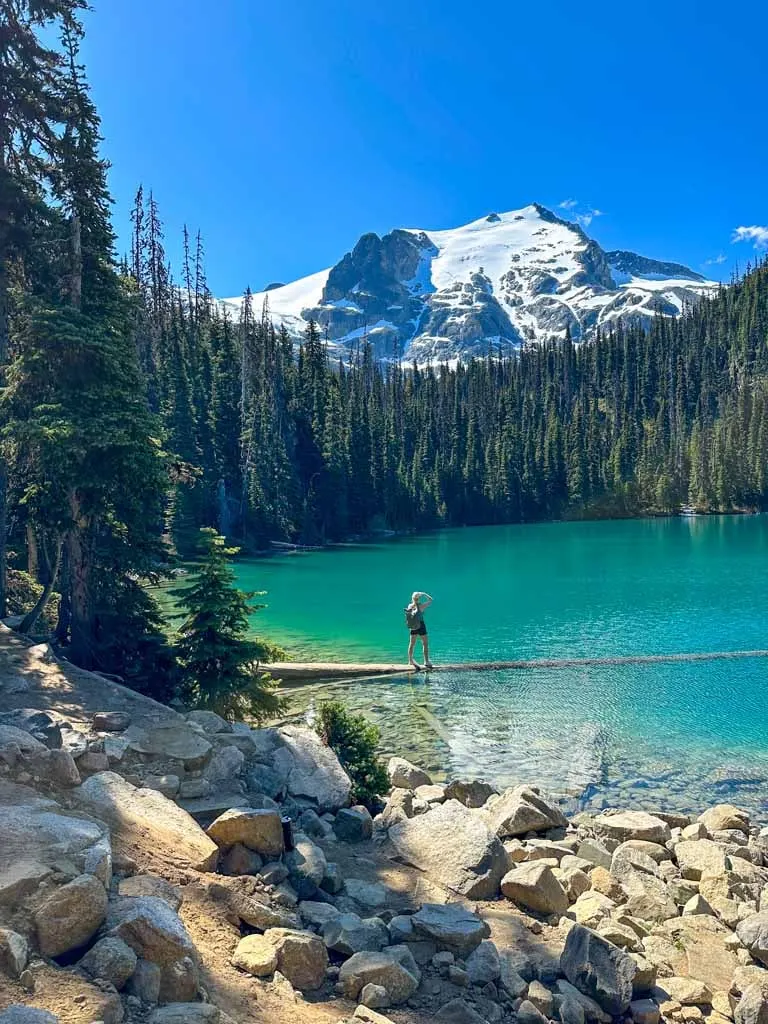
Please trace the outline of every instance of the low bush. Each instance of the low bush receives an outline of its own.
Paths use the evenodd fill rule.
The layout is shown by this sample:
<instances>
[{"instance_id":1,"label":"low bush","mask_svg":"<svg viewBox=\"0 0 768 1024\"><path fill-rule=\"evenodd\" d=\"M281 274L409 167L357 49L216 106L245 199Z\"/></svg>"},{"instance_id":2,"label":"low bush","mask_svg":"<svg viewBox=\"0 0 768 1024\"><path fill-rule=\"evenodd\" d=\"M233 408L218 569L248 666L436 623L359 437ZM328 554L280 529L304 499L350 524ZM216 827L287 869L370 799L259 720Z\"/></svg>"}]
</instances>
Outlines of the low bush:
<instances>
[{"instance_id":1,"label":"low bush","mask_svg":"<svg viewBox=\"0 0 768 1024\"><path fill-rule=\"evenodd\" d=\"M348 712L340 701L328 701L320 704L314 727L324 741L336 754L340 762L349 775L353 785L353 800L374 810L380 797L389 790L389 782L387 773L377 756L380 734L379 728L361 715Z\"/></svg>"}]
</instances>

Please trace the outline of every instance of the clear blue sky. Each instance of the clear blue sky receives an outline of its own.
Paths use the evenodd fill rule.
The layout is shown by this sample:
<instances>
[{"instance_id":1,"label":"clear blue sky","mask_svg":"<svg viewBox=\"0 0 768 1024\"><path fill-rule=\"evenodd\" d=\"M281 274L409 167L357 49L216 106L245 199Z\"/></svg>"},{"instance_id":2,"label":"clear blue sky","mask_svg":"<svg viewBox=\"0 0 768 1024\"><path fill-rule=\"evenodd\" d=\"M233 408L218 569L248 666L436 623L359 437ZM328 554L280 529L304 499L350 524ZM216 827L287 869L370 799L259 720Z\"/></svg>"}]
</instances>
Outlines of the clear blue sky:
<instances>
[{"instance_id":1,"label":"clear blue sky","mask_svg":"<svg viewBox=\"0 0 768 1024\"><path fill-rule=\"evenodd\" d=\"M571 216L599 209L587 230L606 248L629 248L657 258L678 259L722 279L756 256L754 242L768 246L768 136L766 125L768 6L759 0L727 5L720 0L643 0L623 5L611 0L524 2L482 0L93 0L84 55L103 122L121 249L127 245L129 208L137 184L153 189L166 222L169 253L178 256L177 235L185 221L205 238L209 284L218 296L294 279L336 262L364 231L385 232L397 226L441 229L537 201L553 208L572 199ZM739 243L732 240L737 228L764 228Z\"/></svg>"}]
</instances>

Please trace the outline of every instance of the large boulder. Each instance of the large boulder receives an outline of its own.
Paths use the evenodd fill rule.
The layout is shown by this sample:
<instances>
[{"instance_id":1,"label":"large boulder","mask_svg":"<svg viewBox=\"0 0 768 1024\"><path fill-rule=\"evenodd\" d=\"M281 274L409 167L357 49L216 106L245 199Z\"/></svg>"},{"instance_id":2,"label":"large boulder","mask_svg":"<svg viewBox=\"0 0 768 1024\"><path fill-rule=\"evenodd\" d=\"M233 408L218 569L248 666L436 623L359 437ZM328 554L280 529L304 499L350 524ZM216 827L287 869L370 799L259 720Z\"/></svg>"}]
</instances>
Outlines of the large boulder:
<instances>
[{"instance_id":1,"label":"large boulder","mask_svg":"<svg viewBox=\"0 0 768 1024\"><path fill-rule=\"evenodd\" d=\"M349 803L352 783L332 749L324 744L316 732L307 728L296 726L287 726L277 731L279 748L269 766L277 770L285 779L285 787L288 794L298 799L310 800L322 811L335 812Z\"/></svg>"},{"instance_id":2,"label":"large boulder","mask_svg":"<svg viewBox=\"0 0 768 1024\"><path fill-rule=\"evenodd\" d=\"M507 858L502 843L490 830L479 814L471 811L455 800L450 800L436 807L427 814L398 822L389 829L389 838L401 858L458 894L473 899L487 899L495 897L507 866Z\"/></svg>"},{"instance_id":3,"label":"large boulder","mask_svg":"<svg viewBox=\"0 0 768 1024\"><path fill-rule=\"evenodd\" d=\"M107 895L102 883L92 875L83 874L54 890L36 910L34 917L40 951L47 956L57 956L84 945L96 932L105 919L107 910Z\"/></svg>"},{"instance_id":4,"label":"large boulder","mask_svg":"<svg viewBox=\"0 0 768 1024\"><path fill-rule=\"evenodd\" d=\"M92 776L74 791L75 800L110 825L115 846L129 848L137 835L141 836L148 847L166 859L183 866L205 871L215 869L218 857L218 847L205 833L190 815L175 803L154 790L135 787L115 772L103 772Z\"/></svg>"},{"instance_id":5,"label":"large boulder","mask_svg":"<svg viewBox=\"0 0 768 1024\"><path fill-rule=\"evenodd\" d=\"M632 999L634 977L637 966L631 957L593 931L577 924L569 931L561 957L561 970L570 983L583 993L596 1001L605 1012L615 1016L622 1014L627 1010Z\"/></svg>"},{"instance_id":6,"label":"large boulder","mask_svg":"<svg viewBox=\"0 0 768 1024\"><path fill-rule=\"evenodd\" d=\"M108 832L102 824L66 810L52 800L43 798L30 788L0 780L0 906L14 904L37 889L41 883L61 861L69 861L79 872L95 875L105 886L111 881L111 847Z\"/></svg>"},{"instance_id":7,"label":"large boulder","mask_svg":"<svg viewBox=\"0 0 768 1024\"><path fill-rule=\"evenodd\" d=\"M364 806L356 806L349 808L343 808L337 813L333 825L333 829L338 839L351 843L360 842L372 837L373 825L371 815Z\"/></svg>"},{"instance_id":8,"label":"large boulder","mask_svg":"<svg viewBox=\"0 0 768 1024\"><path fill-rule=\"evenodd\" d=\"M465 966L471 984L482 986L491 982L495 982L499 979L501 971L500 958L495 944L490 941L483 941L466 957Z\"/></svg>"},{"instance_id":9,"label":"large boulder","mask_svg":"<svg viewBox=\"0 0 768 1024\"><path fill-rule=\"evenodd\" d=\"M415 993L420 980L418 974L411 973L401 960L403 947L391 947L380 952L361 952L354 955L342 965L339 975L339 984L345 997L356 1000L364 987L369 984L376 984L381 986L387 991L391 1005L397 1005L406 1001Z\"/></svg>"},{"instance_id":10,"label":"large boulder","mask_svg":"<svg viewBox=\"0 0 768 1024\"><path fill-rule=\"evenodd\" d=\"M236 948L231 961L234 966L256 977L263 977L273 974L277 967L278 962L276 946L266 934L262 935L255 934L247 936L241 939Z\"/></svg>"},{"instance_id":11,"label":"large boulder","mask_svg":"<svg viewBox=\"0 0 768 1024\"><path fill-rule=\"evenodd\" d=\"M735 1024L768 1024L768 982L755 982L746 987L735 1010L734 1015Z\"/></svg>"},{"instance_id":12,"label":"large boulder","mask_svg":"<svg viewBox=\"0 0 768 1024\"><path fill-rule=\"evenodd\" d=\"M725 852L719 844L707 839L680 841L675 847L675 856L683 878L697 881L701 879L704 874L717 876L725 874L727 869Z\"/></svg>"},{"instance_id":13,"label":"large boulder","mask_svg":"<svg viewBox=\"0 0 768 1024\"><path fill-rule=\"evenodd\" d=\"M184 722L174 722L155 726L146 730L132 727L126 731L126 736L130 741L130 750L146 757L180 761L185 770L190 771L203 768L209 761L213 750L212 745L202 733Z\"/></svg>"},{"instance_id":14,"label":"large boulder","mask_svg":"<svg viewBox=\"0 0 768 1024\"><path fill-rule=\"evenodd\" d=\"M391 785L396 788L401 788L413 791L420 786L431 785L431 777L424 771L402 757L392 757L388 763L387 770Z\"/></svg>"},{"instance_id":15,"label":"large boulder","mask_svg":"<svg viewBox=\"0 0 768 1024\"><path fill-rule=\"evenodd\" d=\"M364 951L378 951L389 944L389 934L387 928L379 918L361 919L358 915L351 913L344 913L333 918L326 923L322 930L324 942L329 950L347 956Z\"/></svg>"},{"instance_id":16,"label":"large boulder","mask_svg":"<svg viewBox=\"0 0 768 1024\"><path fill-rule=\"evenodd\" d=\"M120 938L140 957L163 967L171 965L188 957L194 956L195 950L191 939L179 917L160 897L145 896L132 898L119 898L110 904L106 926L110 935Z\"/></svg>"},{"instance_id":17,"label":"large boulder","mask_svg":"<svg viewBox=\"0 0 768 1024\"><path fill-rule=\"evenodd\" d=\"M501 890L504 896L529 909L545 914L564 914L568 909L569 901L565 891L549 866L539 861L521 864L505 875L501 882Z\"/></svg>"},{"instance_id":18,"label":"large boulder","mask_svg":"<svg viewBox=\"0 0 768 1024\"><path fill-rule=\"evenodd\" d=\"M445 788L445 799L455 799L469 808L478 808L483 807L489 798L497 792L495 788L488 783L475 779L453 779Z\"/></svg>"},{"instance_id":19,"label":"large boulder","mask_svg":"<svg viewBox=\"0 0 768 1024\"><path fill-rule=\"evenodd\" d=\"M59 723L53 716L42 710L29 708L22 708L0 713L0 726L9 726L23 731L29 734L42 744L49 749L57 749L62 747L62 735Z\"/></svg>"},{"instance_id":20,"label":"large boulder","mask_svg":"<svg viewBox=\"0 0 768 1024\"><path fill-rule=\"evenodd\" d=\"M763 910L739 922L736 928L737 935L742 944L748 949L753 958L768 966L768 910Z\"/></svg>"},{"instance_id":21,"label":"large boulder","mask_svg":"<svg viewBox=\"0 0 768 1024\"><path fill-rule=\"evenodd\" d=\"M714 917L706 915L694 915L675 918L655 927L650 935L643 939L644 957L657 967L660 976L674 975L695 978L705 983L711 991L727 991L735 972L739 966L739 960L732 946L733 934L727 927Z\"/></svg>"},{"instance_id":22,"label":"large boulder","mask_svg":"<svg viewBox=\"0 0 768 1024\"><path fill-rule=\"evenodd\" d=\"M489 925L477 915L458 904L424 904L411 919L414 929L423 936L434 941L439 947L449 950L463 957L479 946L482 940L489 937L490 931Z\"/></svg>"},{"instance_id":23,"label":"large boulder","mask_svg":"<svg viewBox=\"0 0 768 1024\"><path fill-rule=\"evenodd\" d=\"M496 798L490 799L484 808L492 831L501 838L508 838L524 835L530 831L539 832L567 825L567 820L559 808L545 798L535 789L524 785L507 790Z\"/></svg>"},{"instance_id":24,"label":"large boulder","mask_svg":"<svg viewBox=\"0 0 768 1024\"><path fill-rule=\"evenodd\" d=\"M282 826L280 814L273 810L267 810L247 808L234 808L226 811L214 820L205 832L221 848L226 849L238 843L255 852L270 859L280 857L284 849Z\"/></svg>"},{"instance_id":25,"label":"large boulder","mask_svg":"<svg viewBox=\"0 0 768 1024\"><path fill-rule=\"evenodd\" d=\"M265 933L265 937L274 945L277 958L277 969L299 991L314 991L323 985L328 965L328 957L326 948L321 938L313 933L289 929L273 929Z\"/></svg>"},{"instance_id":26,"label":"large boulder","mask_svg":"<svg viewBox=\"0 0 768 1024\"><path fill-rule=\"evenodd\" d=\"M663 845L671 838L670 826L661 819L643 811L626 811L617 813L607 813L600 815L594 819L594 826L601 834L620 842L636 839Z\"/></svg>"},{"instance_id":27,"label":"large boulder","mask_svg":"<svg viewBox=\"0 0 768 1024\"><path fill-rule=\"evenodd\" d=\"M709 832L714 832L728 830L738 830L748 835L750 823L749 815L746 811L730 804L720 804L708 809L697 820L704 825Z\"/></svg>"},{"instance_id":28,"label":"large boulder","mask_svg":"<svg viewBox=\"0 0 768 1024\"><path fill-rule=\"evenodd\" d=\"M78 966L93 978L106 980L117 989L122 989L134 972L137 966L138 959L134 950L121 939L114 936L107 936L97 941L80 961Z\"/></svg>"}]
</instances>

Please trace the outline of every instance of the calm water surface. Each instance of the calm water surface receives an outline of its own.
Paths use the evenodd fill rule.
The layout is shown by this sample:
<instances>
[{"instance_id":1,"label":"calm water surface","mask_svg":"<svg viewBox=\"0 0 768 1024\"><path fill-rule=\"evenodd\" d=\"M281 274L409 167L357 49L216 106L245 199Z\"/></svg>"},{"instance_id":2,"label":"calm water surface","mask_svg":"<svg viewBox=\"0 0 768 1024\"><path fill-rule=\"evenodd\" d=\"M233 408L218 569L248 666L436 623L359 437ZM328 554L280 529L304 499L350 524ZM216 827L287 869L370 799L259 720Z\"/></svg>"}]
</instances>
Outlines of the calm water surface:
<instances>
[{"instance_id":1,"label":"calm water surface","mask_svg":"<svg viewBox=\"0 0 768 1024\"><path fill-rule=\"evenodd\" d=\"M505 785L522 780L540 784L584 806L629 805L689 809L720 800L733 800L768 818L768 659L465 673L439 672L439 662L768 649L768 619L765 596L768 579L768 517L704 517L700 518L513 526L446 531L416 538L241 562L237 570L242 588L267 590L268 608L255 615L254 628L283 643L297 660L403 659L407 638L402 611L412 589L426 589L436 600L427 617L436 671L428 676L291 688L292 710L305 710L319 697L335 694L379 723L388 749L412 755L438 774L473 773Z\"/></svg>"}]
</instances>

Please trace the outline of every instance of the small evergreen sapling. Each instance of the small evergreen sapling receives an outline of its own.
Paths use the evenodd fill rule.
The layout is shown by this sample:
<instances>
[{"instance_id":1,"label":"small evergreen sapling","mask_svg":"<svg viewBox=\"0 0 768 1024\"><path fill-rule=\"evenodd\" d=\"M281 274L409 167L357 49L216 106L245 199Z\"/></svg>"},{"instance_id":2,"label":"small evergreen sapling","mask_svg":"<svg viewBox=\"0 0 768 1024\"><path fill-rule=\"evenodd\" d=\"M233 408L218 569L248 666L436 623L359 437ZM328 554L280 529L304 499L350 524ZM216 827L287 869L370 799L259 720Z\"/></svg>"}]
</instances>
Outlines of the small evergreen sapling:
<instances>
[{"instance_id":1,"label":"small evergreen sapling","mask_svg":"<svg viewBox=\"0 0 768 1024\"><path fill-rule=\"evenodd\" d=\"M315 729L324 741L336 754L342 766L347 772L353 784L353 798L370 809L378 803L379 797L389 790L389 780L385 769L378 759L377 752L380 736L380 729L361 715L348 712L340 701L328 701L319 706Z\"/></svg>"},{"instance_id":2,"label":"small evergreen sapling","mask_svg":"<svg viewBox=\"0 0 768 1024\"><path fill-rule=\"evenodd\" d=\"M275 684L268 675L258 671L259 662L282 653L275 646L256 638L249 638L248 616L262 606L251 603L257 593L241 591L235 587L235 575L227 559L239 550L227 547L224 538L213 529L205 528L200 530L203 561L194 574L192 584L172 591L188 615L179 630L176 649L182 672L182 696L195 707L214 711L229 720L247 717L259 721L279 712L283 703L275 693Z\"/></svg>"}]
</instances>

